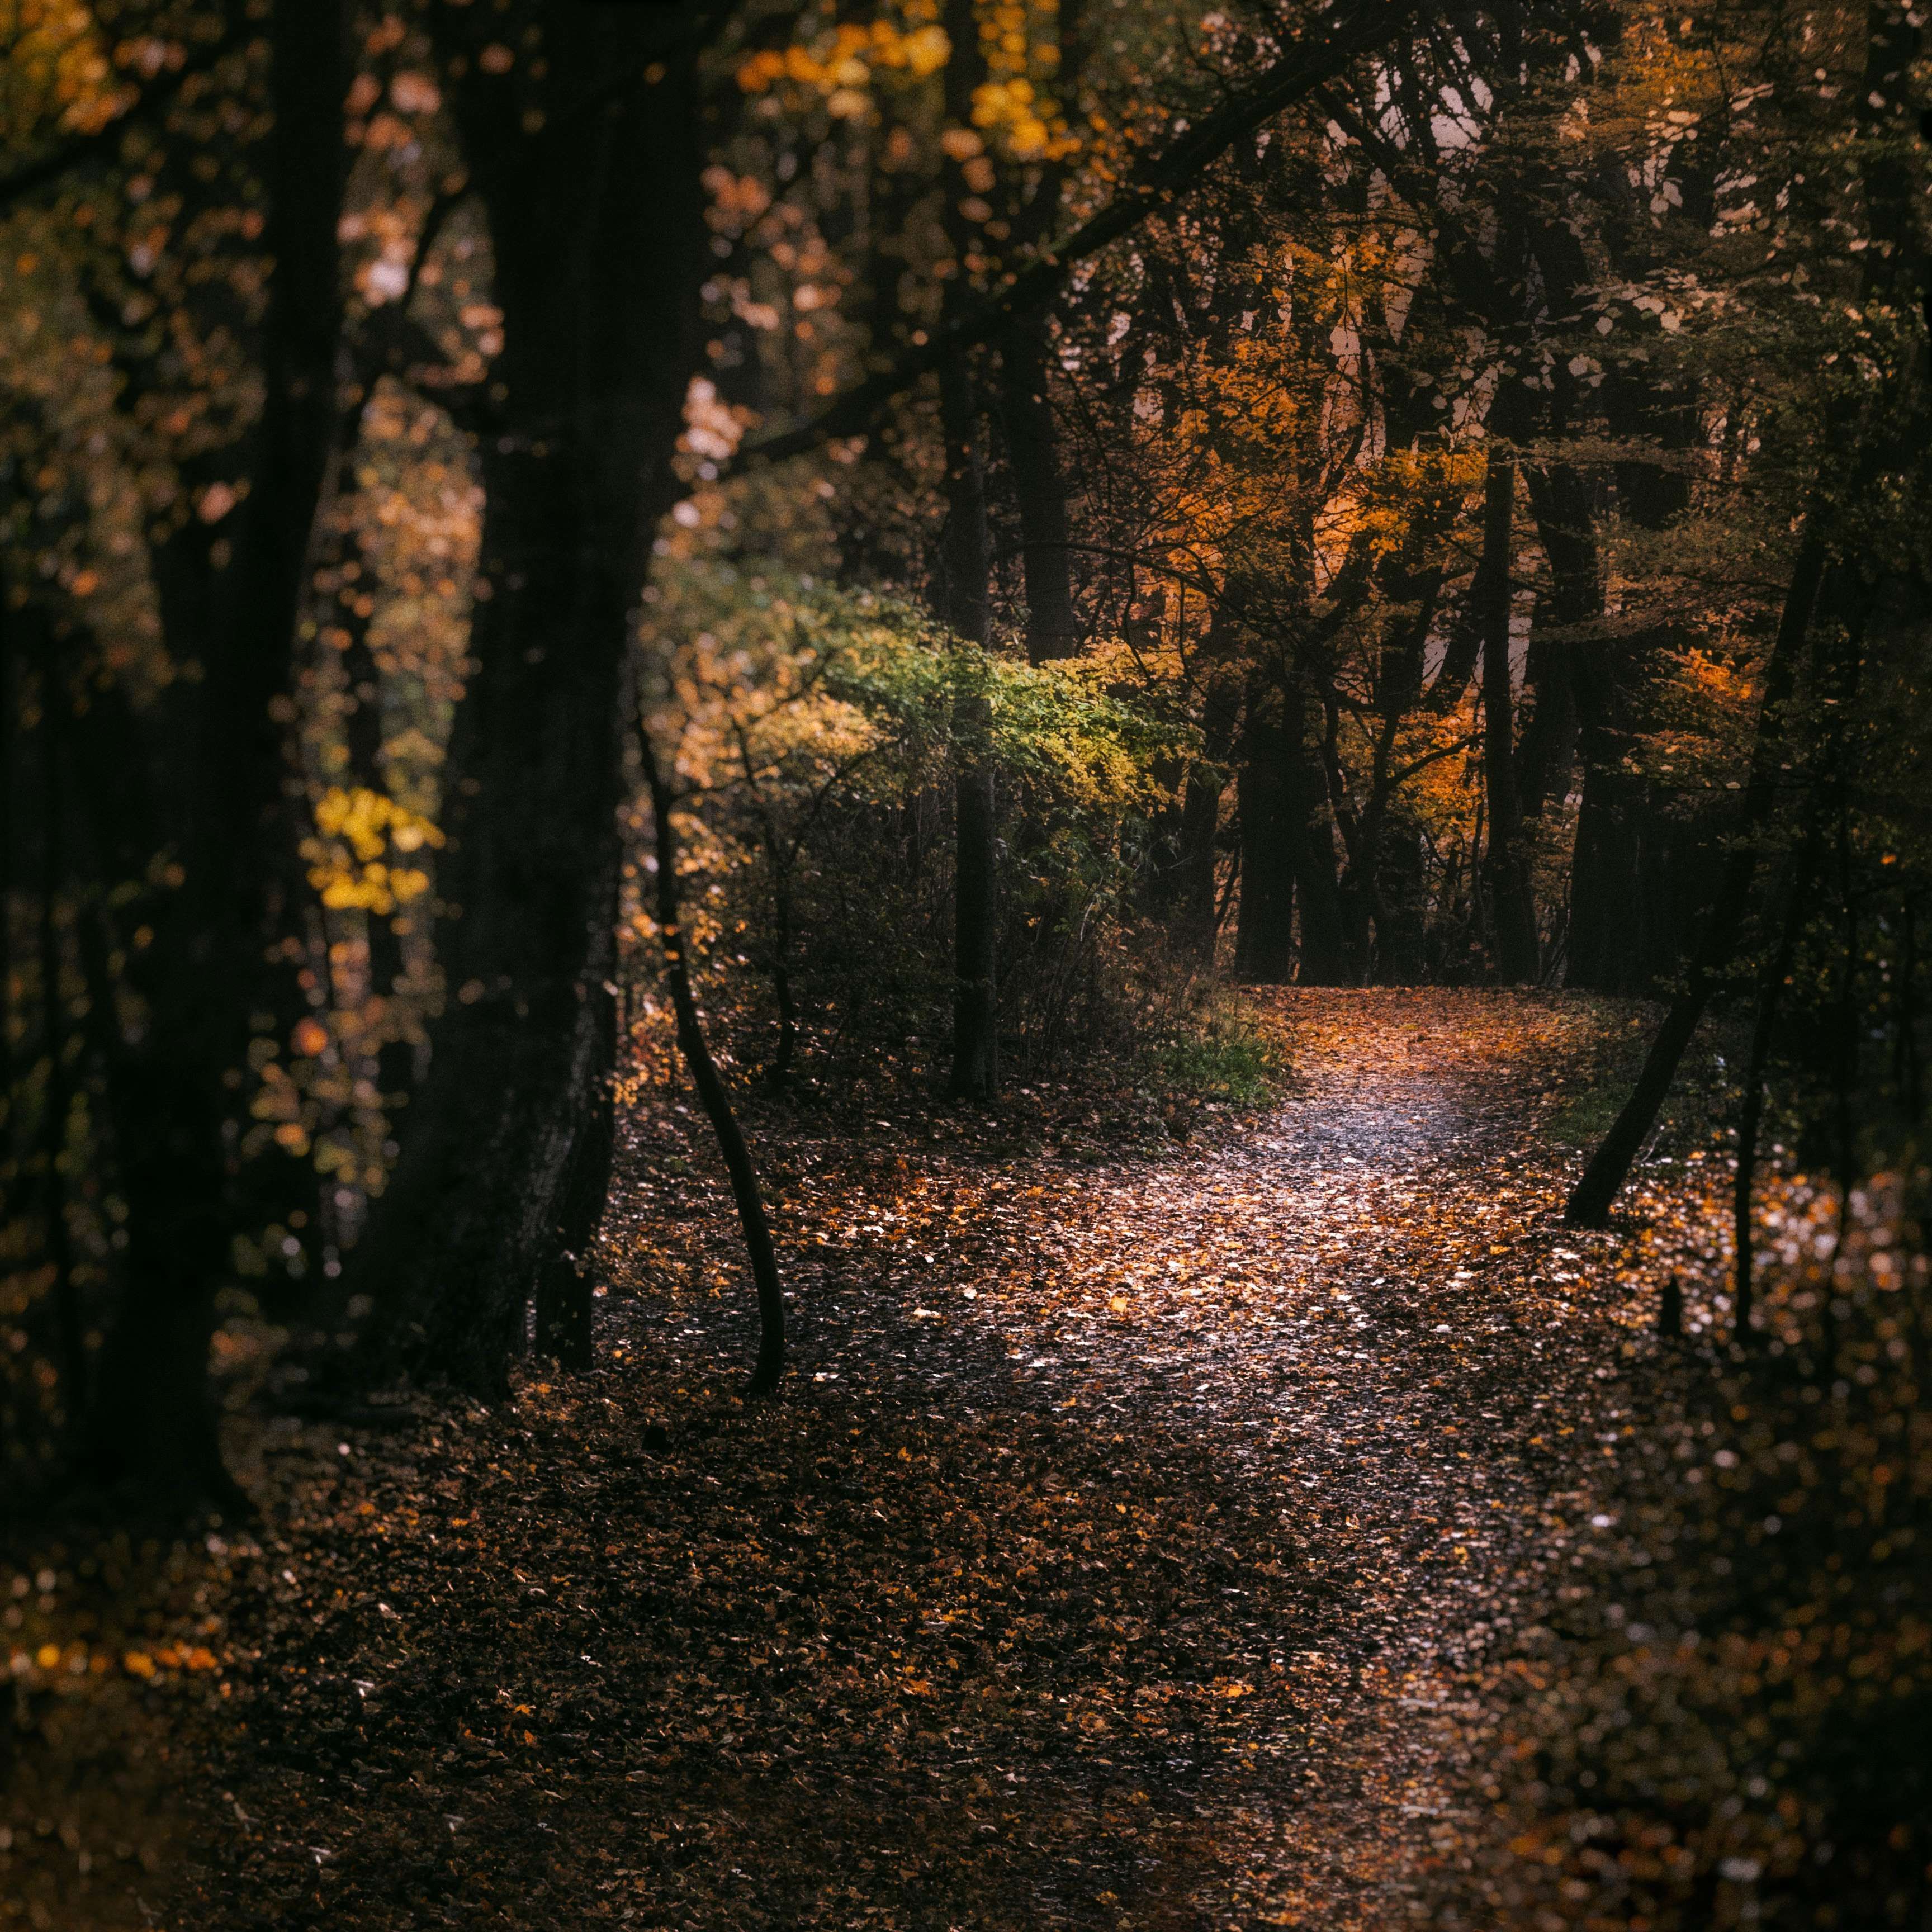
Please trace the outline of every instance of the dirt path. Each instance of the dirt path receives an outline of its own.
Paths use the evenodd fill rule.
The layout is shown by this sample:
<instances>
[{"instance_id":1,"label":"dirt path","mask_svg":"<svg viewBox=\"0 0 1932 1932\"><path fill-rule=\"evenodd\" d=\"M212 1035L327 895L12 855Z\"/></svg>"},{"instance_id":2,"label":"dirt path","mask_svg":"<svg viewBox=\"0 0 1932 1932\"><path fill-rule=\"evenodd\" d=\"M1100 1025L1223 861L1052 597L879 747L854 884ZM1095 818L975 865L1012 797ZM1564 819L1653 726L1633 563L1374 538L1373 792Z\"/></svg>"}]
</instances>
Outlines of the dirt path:
<instances>
[{"instance_id":1,"label":"dirt path","mask_svg":"<svg viewBox=\"0 0 1932 1932\"><path fill-rule=\"evenodd\" d=\"M732 1391L748 1340L728 1220L691 1120L661 1096L638 1108L608 1246L614 1280L595 1376L526 1388L502 1410L420 1408L411 1430L328 1444L287 1434L286 1532L259 1612L248 1739L224 1772L249 1820L194 1876L206 1924L986 1927L1373 1928L1442 1922L1482 1806L1482 1774L1434 1714L1552 1582L1538 1523L1618 1430L1599 1390L1632 1310L1607 1258L1554 1227L1562 1163L1538 1125L1592 1037L1591 1010L1558 999L1421 992L1282 995L1276 1009L1296 1073L1286 1102L1173 1151L1093 1157L1078 1097L1026 1095L1043 1150L996 1153L940 1116L874 1122L869 1140L794 1135L770 1161L795 1300L797 1373L779 1405L748 1408Z\"/></svg>"}]
</instances>

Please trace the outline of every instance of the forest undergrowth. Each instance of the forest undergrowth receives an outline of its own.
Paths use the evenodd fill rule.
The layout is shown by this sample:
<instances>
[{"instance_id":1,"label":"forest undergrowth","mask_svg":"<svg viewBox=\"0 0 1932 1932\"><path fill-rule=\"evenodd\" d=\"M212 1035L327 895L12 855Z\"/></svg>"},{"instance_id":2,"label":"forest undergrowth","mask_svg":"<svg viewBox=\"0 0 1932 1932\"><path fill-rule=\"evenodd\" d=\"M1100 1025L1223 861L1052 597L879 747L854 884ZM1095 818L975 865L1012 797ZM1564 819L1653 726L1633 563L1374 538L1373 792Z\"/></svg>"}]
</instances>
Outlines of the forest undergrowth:
<instances>
[{"instance_id":1,"label":"forest undergrowth","mask_svg":"<svg viewBox=\"0 0 1932 1932\"><path fill-rule=\"evenodd\" d=\"M146 1592L149 1628L86 1630L86 1579L50 1574L14 1629L16 1694L98 1726L89 1803L150 1807L150 1842L113 1846L60 1790L4 1852L18 1916L32 1924L1076 1927L1666 1926L1750 1922L1759 1878L1813 1859L1826 1828L1766 1778L1810 1768L1810 1741L1757 1708L1775 1670L1742 1638L1693 1662L1682 1631L1736 1620L1722 1577L1653 1552L1738 1552L1726 1418L1748 1416L1728 1352L1711 1346L1724 1159L1687 1128L1654 1150L1629 1222L1580 1235L1556 1219L1574 1154L1558 1130L1636 1010L1564 994L1296 992L1253 996L1250 1011L1282 1071L1268 1105L1163 1106L1092 1079L1030 1089L995 1117L876 1087L850 1119L773 1098L756 1102L793 1298L796 1367L776 1402L741 1398L751 1337L728 1196L688 1094L640 1074L625 1112L621 1175L602 1243L598 1367L583 1377L532 1372L501 1406L416 1393L351 1426L232 1418L265 1522ZM1806 1190L1785 1178L1791 1280L1815 1247ZM1680 1340L1653 1334L1664 1281L1687 1289ZM1897 1614L1870 1641L1913 1646Z\"/></svg>"}]
</instances>

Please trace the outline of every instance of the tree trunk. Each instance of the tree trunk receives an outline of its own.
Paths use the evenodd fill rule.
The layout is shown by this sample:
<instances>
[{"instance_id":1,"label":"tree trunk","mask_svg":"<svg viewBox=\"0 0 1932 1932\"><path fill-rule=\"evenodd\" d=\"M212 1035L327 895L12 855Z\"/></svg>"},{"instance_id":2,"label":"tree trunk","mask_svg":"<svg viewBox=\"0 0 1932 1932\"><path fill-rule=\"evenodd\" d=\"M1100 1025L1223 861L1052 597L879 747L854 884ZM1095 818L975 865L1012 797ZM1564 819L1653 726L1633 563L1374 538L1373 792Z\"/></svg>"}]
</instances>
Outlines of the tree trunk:
<instances>
[{"instance_id":1,"label":"tree trunk","mask_svg":"<svg viewBox=\"0 0 1932 1932\"><path fill-rule=\"evenodd\" d=\"M1293 978L1296 848L1288 742L1282 694L1265 679L1256 677L1248 694L1236 783L1240 845L1240 888L1234 968L1238 979L1255 984L1286 984Z\"/></svg>"},{"instance_id":2,"label":"tree trunk","mask_svg":"<svg viewBox=\"0 0 1932 1932\"><path fill-rule=\"evenodd\" d=\"M1814 526L1808 526L1796 562L1766 677L1739 837L1726 863L1722 886L1685 988L1672 1000L1647 1056L1638 1084L1566 1202L1564 1219L1570 1226L1603 1226L1669 1090L1681 1058L1715 988L1715 980L1731 959L1747 914L1756 860L1751 841L1767 819L1774 803L1780 748L1785 742L1787 706L1796 687L1797 662L1822 584L1826 551Z\"/></svg>"},{"instance_id":3,"label":"tree trunk","mask_svg":"<svg viewBox=\"0 0 1932 1932\"><path fill-rule=\"evenodd\" d=\"M1288 844L1299 910L1298 982L1326 987L1357 984L1360 975L1350 956L1344 919L1328 776L1318 750L1308 742L1307 700L1301 691L1291 690L1285 709L1282 769Z\"/></svg>"},{"instance_id":4,"label":"tree trunk","mask_svg":"<svg viewBox=\"0 0 1932 1932\"><path fill-rule=\"evenodd\" d=\"M1072 656L1078 650L1078 628L1072 600L1066 489L1049 388L1046 328L1041 318L1029 317L1003 339L1000 359L1003 386L1001 411L1019 517L1028 616L1026 642L1029 661L1036 664Z\"/></svg>"},{"instance_id":5,"label":"tree trunk","mask_svg":"<svg viewBox=\"0 0 1932 1932\"><path fill-rule=\"evenodd\" d=\"M620 736L632 618L656 521L682 492L671 466L688 373L700 363L699 290L706 266L694 81L676 20L575 4L550 14L541 65L494 77L476 58L501 22L440 10L435 27L445 58L468 62L453 101L476 185L488 209L505 346L494 371L502 419L479 448L486 501L468 684L448 746L437 949L451 995L430 1033L430 1078L407 1112L399 1164L354 1258L356 1278L376 1299L378 1322L367 1343L374 1364L496 1392L522 1343L526 1306L562 1258L581 1248L608 1165L606 967L623 787ZM566 111L616 72L645 72L657 75L589 113Z\"/></svg>"},{"instance_id":6,"label":"tree trunk","mask_svg":"<svg viewBox=\"0 0 1932 1932\"><path fill-rule=\"evenodd\" d=\"M1539 815L1549 801L1562 802L1574 770L1579 722L1574 667L1583 650L1603 650L1602 644L1580 645L1573 633L1603 617L1603 592L1591 499L1583 478L1567 464L1528 466L1525 472L1532 511L1552 579L1546 604L1540 600L1532 630L1528 674L1536 694L1535 710L1520 748L1520 790L1525 814ZM1544 636L1546 619L1559 636Z\"/></svg>"},{"instance_id":7,"label":"tree trunk","mask_svg":"<svg viewBox=\"0 0 1932 1932\"><path fill-rule=\"evenodd\" d=\"M280 888L295 869L284 786L291 776L278 704L292 688L292 656L304 560L334 444L340 296L337 236L346 160L341 124L347 60L339 6L278 7L270 29L274 125L268 164L268 241L274 263L262 338L262 412L245 451L253 487L219 532L196 524L154 554L156 587L171 650L202 666L200 682L171 691L144 722L158 782L154 847L173 846L183 882L155 899L146 922L154 937L132 957L128 978L146 1010L144 1031L125 1042L110 1074L110 1103L127 1208L126 1293L99 1357L90 1452L100 1477L168 1494L241 1501L223 1466L206 1385L216 1288L227 1274L233 1192L224 1132L233 1097L222 1076L246 1064L251 1016L265 1004L264 944ZM303 1158L294 1183L312 1200L314 1174Z\"/></svg>"},{"instance_id":8,"label":"tree trunk","mask_svg":"<svg viewBox=\"0 0 1932 1932\"><path fill-rule=\"evenodd\" d=\"M984 694L969 689L955 701L955 1006L951 1090L956 1097L989 1102L996 1096L998 1079L997 970L997 819L994 772L988 741L991 712ZM988 526L979 409L970 370L962 361L948 365L940 375L941 418L946 448L946 519L942 536L934 602L941 620L970 647L983 651L990 642L991 541ZM957 277L946 286L949 300L961 284Z\"/></svg>"},{"instance_id":9,"label":"tree trunk","mask_svg":"<svg viewBox=\"0 0 1932 1932\"><path fill-rule=\"evenodd\" d=\"M1485 488L1484 551L1478 574L1481 635L1485 792L1490 837L1485 864L1496 969L1507 983L1534 983L1539 976L1539 950L1516 780L1510 624L1512 607L1511 559L1516 466L1514 458L1492 440L1489 450Z\"/></svg>"},{"instance_id":10,"label":"tree trunk","mask_svg":"<svg viewBox=\"0 0 1932 1932\"><path fill-rule=\"evenodd\" d=\"M994 772L987 742L991 712L983 694L969 690L955 700L955 1030L950 1090L957 1097L988 1102L996 1096L998 1081L997 968L997 819ZM980 405L971 365L963 353L950 359L939 372L946 506L935 602L939 616L954 633L982 652L991 643L991 555ZM974 89L984 74L972 0L947 0L944 22L955 51L944 77L947 112L963 124L970 120ZM976 244L974 225L966 212L970 184L950 167L944 191L944 226L957 265L944 290L941 312L946 326L956 325L972 299L964 261Z\"/></svg>"},{"instance_id":11,"label":"tree trunk","mask_svg":"<svg viewBox=\"0 0 1932 1932\"><path fill-rule=\"evenodd\" d=\"M700 1100L720 1144L753 1272L760 1318L760 1343L751 1385L754 1395L769 1394L778 1385L784 1365L785 1340L783 1295L769 1223L750 1154L705 1038L690 979L677 881L678 850L672 820L674 802L646 733L639 730L638 742L654 822L656 912L676 1017L680 1046Z\"/></svg>"},{"instance_id":12,"label":"tree trunk","mask_svg":"<svg viewBox=\"0 0 1932 1932\"><path fill-rule=\"evenodd\" d=\"M1170 933L1179 951L1205 964L1212 962L1218 932L1216 879L1222 797L1226 785L1224 766L1233 742L1240 706L1238 686L1233 675L1224 673L1210 677L1203 707L1202 755L1189 769L1183 797L1171 904Z\"/></svg>"},{"instance_id":13,"label":"tree trunk","mask_svg":"<svg viewBox=\"0 0 1932 1932\"><path fill-rule=\"evenodd\" d=\"M1625 994L1642 988L1639 940L1643 917L1639 860L1642 780L1624 769L1624 760L1632 734L1627 717L1629 646L1610 640L1596 649L1574 654L1571 659L1582 770L1581 796L1570 872L1567 985L1606 994Z\"/></svg>"}]
</instances>

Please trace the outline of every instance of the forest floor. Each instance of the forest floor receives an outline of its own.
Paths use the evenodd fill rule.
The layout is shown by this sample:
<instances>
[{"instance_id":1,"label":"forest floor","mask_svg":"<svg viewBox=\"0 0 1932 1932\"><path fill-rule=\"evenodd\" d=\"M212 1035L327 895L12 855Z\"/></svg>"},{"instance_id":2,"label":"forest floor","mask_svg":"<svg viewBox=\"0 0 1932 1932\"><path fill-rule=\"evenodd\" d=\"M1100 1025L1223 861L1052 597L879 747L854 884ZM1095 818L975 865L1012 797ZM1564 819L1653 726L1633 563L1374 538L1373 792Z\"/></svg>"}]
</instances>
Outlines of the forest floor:
<instances>
[{"instance_id":1,"label":"forest floor","mask_svg":"<svg viewBox=\"0 0 1932 1932\"><path fill-rule=\"evenodd\" d=\"M175 1702L188 1720L168 1926L794 1928L1378 1928L1475 1923L1464 1900L1498 1829L1496 1672L1560 1598L1592 1508L1616 1489L1664 1270L1717 1271L1695 1225L1646 1212L1604 1235L1564 1231L1557 1213L1576 1156L1558 1130L1592 1098L1637 1010L1564 996L1424 991L1254 996L1291 1070L1268 1106L1199 1114L1186 1144L1154 1144L1090 1088L1033 1088L995 1119L896 1097L847 1119L770 1107L758 1120L792 1298L794 1371L776 1402L743 1401L753 1320L728 1201L694 1108L664 1087L641 1088L626 1118L592 1374L530 1378L501 1406L416 1395L385 1429L258 1425L253 1472L273 1528L244 1551L206 1629L221 1691Z\"/></svg>"}]
</instances>

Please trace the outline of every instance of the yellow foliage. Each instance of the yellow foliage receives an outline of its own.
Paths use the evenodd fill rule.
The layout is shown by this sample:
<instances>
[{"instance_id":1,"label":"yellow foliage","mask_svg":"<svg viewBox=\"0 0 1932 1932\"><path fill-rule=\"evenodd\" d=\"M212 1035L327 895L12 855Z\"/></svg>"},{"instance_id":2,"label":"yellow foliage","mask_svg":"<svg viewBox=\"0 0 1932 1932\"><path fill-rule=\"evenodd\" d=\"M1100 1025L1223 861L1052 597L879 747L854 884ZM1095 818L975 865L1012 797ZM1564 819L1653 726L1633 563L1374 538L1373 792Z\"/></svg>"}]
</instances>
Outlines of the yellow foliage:
<instances>
[{"instance_id":1,"label":"yellow foliage","mask_svg":"<svg viewBox=\"0 0 1932 1932\"><path fill-rule=\"evenodd\" d=\"M914 81L926 78L944 67L952 51L950 40L943 28L929 23L907 32L890 21L876 19L868 27L849 22L809 44L758 51L740 65L736 79L746 93L761 93L787 80L830 96L871 87L879 70L902 74Z\"/></svg>"},{"instance_id":2,"label":"yellow foliage","mask_svg":"<svg viewBox=\"0 0 1932 1932\"><path fill-rule=\"evenodd\" d=\"M41 119L52 118L62 132L92 134L108 125L132 103L134 90L118 80L91 10L70 0L0 0L0 44L6 47L4 120L10 132L23 133ZM157 64L163 55L160 42L152 43Z\"/></svg>"},{"instance_id":3,"label":"yellow foliage","mask_svg":"<svg viewBox=\"0 0 1932 1932\"><path fill-rule=\"evenodd\" d=\"M316 802L314 815L320 838L304 841L302 854L311 864L308 878L328 908L339 910L357 908L386 916L428 890L429 876L418 867L390 863L384 856L390 851L407 854L444 844L444 836L430 820L365 787L331 787Z\"/></svg>"}]
</instances>

